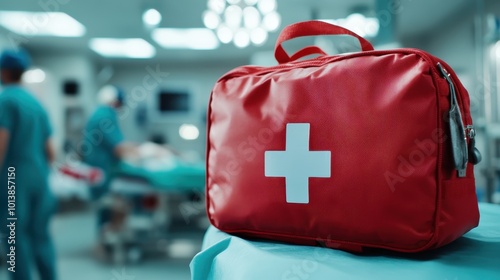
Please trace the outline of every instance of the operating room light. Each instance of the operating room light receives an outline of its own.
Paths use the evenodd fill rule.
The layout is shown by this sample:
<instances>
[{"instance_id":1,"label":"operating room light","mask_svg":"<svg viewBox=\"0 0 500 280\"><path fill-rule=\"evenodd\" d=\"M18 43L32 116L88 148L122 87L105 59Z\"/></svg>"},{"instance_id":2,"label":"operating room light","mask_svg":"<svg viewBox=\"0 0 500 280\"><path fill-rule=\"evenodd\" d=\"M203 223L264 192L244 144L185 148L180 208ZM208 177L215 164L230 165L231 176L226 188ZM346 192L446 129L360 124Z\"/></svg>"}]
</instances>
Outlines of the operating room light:
<instances>
[{"instance_id":1,"label":"operating room light","mask_svg":"<svg viewBox=\"0 0 500 280\"><path fill-rule=\"evenodd\" d=\"M374 17L366 17L363 15L358 13L354 13L345 18L338 19L334 20L322 20L322 21L340 26L350 30L363 37L369 37L373 38L378 34L379 30L380 24L378 19Z\"/></svg>"},{"instance_id":2,"label":"operating room light","mask_svg":"<svg viewBox=\"0 0 500 280\"><path fill-rule=\"evenodd\" d=\"M208 5L209 10L211 10L217 13L217 14L221 14L223 13L226 6L226 1L222 0L208 0L207 7Z\"/></svg>"},{"instance_id":3,"label":"operating room light","mask_svg":"<svg viewBox=\"0 0 500 280\"><path fill-rule=\"evenodd\" d=\"M243 48L249 45L250 41L250 37L248 33L245 29L241 28L235 33L234 38L234 43L237 47L242 48Z\"/></svg>"},{"instance_id":4,"label":"operating room light","mask_svg":"<svg viewBox=\"0 0 500 280\"><path fill-rule=\"evenodd\" d=\"M235 5L229 5L231 6L227 7L224 13L225 21L226 25L230 27L231 28L238 28L241 24L243 14L243 10L239 6Z\"/></svg>"},{"instance_id":5,"label":"operating room light","mask_svg":"<svg viewBox=\"0 0 500 280\"><path fill-rule=\"evenodd\" d=\"M233 39L233 34L232 30L228 27L224 25L221 25L217 30L217 36L220 41L225 44L230 43Z\"/></svg>"},{"instance_id":6,"label":"operating room light","mask_svg":"<svg viewBox=\"0 0 500 280\"><path fill-rule=\"evenodd\" d=\"M2 11L0 14L0 25L13 32L21 35L30 36L45 36L68 37L82 37L86 32L86 28L79 22L67 14L60 12L32 12L10 11Z\"/></svg>"},{"instance_id":7,"label":"operating room light","mask_svg":"<svg viewBox=\"0 0 500 280\"><path fill-rule=\"evenodd\" d=\"M258 8L263 14L267 14L275 10L277 5L276 1L263 0L259 0L261 1L258 1Z\"/></svg>"},{"instance_id":8,"label":"operating room light","mask_svg":"<svg viewBox=\"0 0 500 280\"><path fill-rule=\"evenodd\" d=\"M252 29L258 28L261 20L261 16L260 13L255 7L249 6L250 7L246 7L243 11L244 19L244 24L245 28Z\"/></svg>"},{"instance_id":9,"label":"operating room light","mask_svg":"<svg viewBox=\"0 0 500 280\"><path fill-rule=\"evenodd\" d=\"M215 49L220 45L214 33L210 29L202 28L158 28L152 31L152 37L161 47L169 49L183 49L206 50L210 50Z\"/></svg>"},{"instance_id":10,"label":"operating room light","mask_svg":"<svg viewBox=\"0 0 500 280\"><path fill-rule=\"evenodd\" d=\"M202 14L204 25L214 32L221 43L226 44L232 42L239 48L245 48L251 44L259 46L265 43L268 37L268 32L273 32L277 30L281 23L281 18L277 10L277 0L208 0L207 5L207 10Z\"/></svg>"},{"instance_id":11,"label":"operating room light","mask_svg":"<svg viewBox=\"0 0 500 280\"><path fill-rule=\"evenodd\" d=\"M220 24L220 19L216 12L215 12L211 10L208 10L204 12L203 19L204 24L207 28L214 29Z\"/></svg>"},{"instance_id":12,"label":"operating room light","mask_svg":"<svg viewBox=\"0 0 500 280\"><path fill-rule=\"evenodd\" d=\"M182 124L179 129L179 136L185 140L194 140L198 138L199 136L199 132L198 128L194 125L190 124Z\"/></svg>"},{"instance_id":13,"label":"operating room light","mask_svg":"<svg viewBox=\"0 0 500 280\"><path fill-rule=\"evenodd\" d=\"M267 40L268 34L263 28L257 28L253 30L252 31L250 35L251 42L256 45L260 45L264 43Z\"/></svg>"},{"instance_id":14,"label":"operating room light","mask_svg":"<svg viewBox=\"0 0 500 280\"><path fill-rule=\"evenodd\" d=\"M105 57L113 57L136 58L150 58L155 56L156 52L155 48L145 40L140 38L128 38L124 39L112 38L92 38L89 43L90 48L99 54Z\"/></svg>"},{"instance_id":15,"label":"operating room light","mask_svg":"<svg viewBox=\"0 0 500 280\"><path fill-rule=\"evenodd\" d=\"M264 16L263 23L263 25L266 30L271 31L276 31L279 27L281 20L280 15L276 12L272 12Z\"/></svg>"},{"instance_id":16,"label":"operating room light","mask_svg":"<svg viewBox=\"0 0 500 280\"><path fill-rule=\"evenodd\" d=\"M154 27L158 26L162 19L162 17L159 11L155 9L149 9L145 11L142 18L145 25L149 26Z\"/></svg>"}]
</instances>

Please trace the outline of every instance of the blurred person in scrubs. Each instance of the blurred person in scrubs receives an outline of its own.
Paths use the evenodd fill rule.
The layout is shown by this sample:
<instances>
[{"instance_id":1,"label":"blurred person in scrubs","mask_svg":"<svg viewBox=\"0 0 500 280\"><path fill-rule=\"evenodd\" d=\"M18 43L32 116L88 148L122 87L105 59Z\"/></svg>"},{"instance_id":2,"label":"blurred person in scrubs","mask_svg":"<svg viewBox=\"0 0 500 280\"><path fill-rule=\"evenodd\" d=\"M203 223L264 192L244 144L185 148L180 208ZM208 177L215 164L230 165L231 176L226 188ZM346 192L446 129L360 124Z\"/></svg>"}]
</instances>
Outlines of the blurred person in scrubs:
<instances>
[{"instance_id":1,"label":"blurred person in scrubs","mask_svg":"<svg viewBox=\"0 0 500 280\"><path fill-rule=\"evenodd\" d=\"M30 59L27 53L21 50L5 50L0 57L0 76L3 88L0 94L0 209L2 244L7 253L16 257L15 262L7 263L8 275L13 279L32 280L32 272L31 267L34 261L41 280L56 279L55 256L55 250L49 232L49 222L56 209L56 201L48 186L48 177L50 166L56 157L50 140L51 128L47 114L38 101L27 90L20 86L21 77L23 73L30 65ZM16 207L8 210L8 205ZM16 220L6 220L14 216ZM15 258L8 257L7 262ZM15 239L11 238L13 231Z\"/></svg>"},{"instance_id":2,"label":"blurred person in scrubs","mask_svg":"<svg viewBox=\"0 0 500 280\"><path fill-rule=\"evenodd\" d=\"M99 105L88 121L84 130L84 141L80 153L82 154L84 162L103 171L104 175L104 179L102 183L91 188L91 194L94 200L98 200L109 191L111 181L114 178L116 169L120 160L127 158L134 158L137 154L137 149L135 145L125 140L120 127L117 112L124 104L124 92L118 87L111 85L106 85L98 92ZM101 226L108 218L102 212L98 214L98 226Z\"/></svg>"}]
</instances>

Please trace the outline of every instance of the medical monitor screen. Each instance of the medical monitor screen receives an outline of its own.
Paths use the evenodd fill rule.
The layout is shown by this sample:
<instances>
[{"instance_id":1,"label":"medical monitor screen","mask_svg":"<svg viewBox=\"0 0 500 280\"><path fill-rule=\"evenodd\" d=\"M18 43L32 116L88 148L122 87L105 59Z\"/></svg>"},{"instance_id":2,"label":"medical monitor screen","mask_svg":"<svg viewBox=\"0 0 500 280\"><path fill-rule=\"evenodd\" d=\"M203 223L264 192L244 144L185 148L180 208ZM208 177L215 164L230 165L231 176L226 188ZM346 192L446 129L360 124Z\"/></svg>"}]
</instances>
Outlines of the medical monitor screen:
<instances>
[{"instance_id":1,"label":"medical monitor screen","mask_svg":"<svg viewBox=\"0 0 500 280\"><path fill-rule=\"evenodd\" d=\"M158 108L161 113L178 112L188 112L190 109L190 97L187 92L183 92L171 91L164 90L159 93L158 98Z\"/></svg>"}]
</instances>

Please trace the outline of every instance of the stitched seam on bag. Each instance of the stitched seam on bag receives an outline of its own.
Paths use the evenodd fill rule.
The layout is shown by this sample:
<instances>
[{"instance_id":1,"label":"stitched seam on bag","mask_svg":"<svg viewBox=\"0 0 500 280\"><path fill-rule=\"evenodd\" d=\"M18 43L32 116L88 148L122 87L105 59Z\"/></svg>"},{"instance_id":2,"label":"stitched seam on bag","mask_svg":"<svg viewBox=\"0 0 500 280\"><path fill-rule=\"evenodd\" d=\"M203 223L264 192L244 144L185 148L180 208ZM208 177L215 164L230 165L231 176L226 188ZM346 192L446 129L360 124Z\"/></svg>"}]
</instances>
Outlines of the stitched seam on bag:
<instances>
[{"instance_id":1,"label":"stitched seam on bag","mask_svg":"<svg viewBox=\"0 0 500 280\"><path fill-rule=\"evenodd\" d=\"M332 63L354 58L369 56L380 56L397 54L412 55L416 55L421 57L426 61L432 64L434 62L429 54L422 50L409 48L403 49L360 52L347 55L338 55L334 56L320 57L308 60L300 61L268 67L250 66L242 66L232 70L223 75L217 82L218 83L223 80L229 80L235 78L244 77L250 75L262 75L284 70L290 70L298 68L320 67ZM435 68L431 67L433 72L437 75L440 75ZM249 68L254 70L249 72ZM241 73L237 72L241 69Z\"/></svg>"},{"instance_id":2,"label":"stitched seam on bag","mask_svg":"<svg viewBox=\"0 0 500 280\"><path fill-rule=\"evenodd\" d=\"M428 243L422 247L422 250L432 247L436 242L439 236L439 229L438 225L441 217L441 204L442 182L441 178L442 174L443 166L443 157L445 142L438 141L438 161L436 165L436 174L435 178L436 182L436 195L435 208L433 230L432 229L433 234ZM440 77L436 70L434 65L434 61L429 57L428 57L431 67L434 71L432 73L433 81L436 93L437 116L435 116L437 121L436 125L438 130L443 131L443 122L440 116L442 115L441 108L441 99L439 81Z\"/></svg>"}]
</instances>

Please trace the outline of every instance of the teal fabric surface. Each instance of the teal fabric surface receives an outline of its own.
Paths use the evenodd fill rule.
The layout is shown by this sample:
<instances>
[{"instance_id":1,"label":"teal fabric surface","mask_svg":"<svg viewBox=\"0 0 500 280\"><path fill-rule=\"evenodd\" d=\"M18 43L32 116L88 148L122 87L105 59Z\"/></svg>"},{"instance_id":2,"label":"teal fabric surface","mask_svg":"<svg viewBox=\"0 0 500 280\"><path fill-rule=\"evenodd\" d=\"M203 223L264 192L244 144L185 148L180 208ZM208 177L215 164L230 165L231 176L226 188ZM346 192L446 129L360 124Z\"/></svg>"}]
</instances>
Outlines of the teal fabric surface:
<instances>
[{"instance_id":1,"label":"teal fabric surface","mask_svg":"<svg viewBox=\"0 0 500 280\"><path fill-rule=\"evenodd\" d=\"M224 233L213 227L209 228L204 238L203 250L194 257L190 265L193 280L202 280L212 279L221 280L270 279L275 280L348 279L438 279L442 280L483 279L500 279L500 205L480 204L481 217L479 226L448 246L432 251L416 254L404 254L385 251L361 255L326 248L290 245L260 241L250 241Z\"/></svg>"},{"instance_id":2,"label":"teal fabric surface","mask_svg":"<svg viewBox=\"0 0 500 280\"><path fill-rule=\"evenodd\" d=\"M149 169L144 167L131 165L125 162L120 162L117 172L119 176L127 176L139 178L146 180L153 188L164 191L198 191L203 192L205 188L205 165L203 162L197 163L190 163L184 162L178 159L174 159L167 165L165 165L158 169Z\"/></svg>"}]
</instances>

